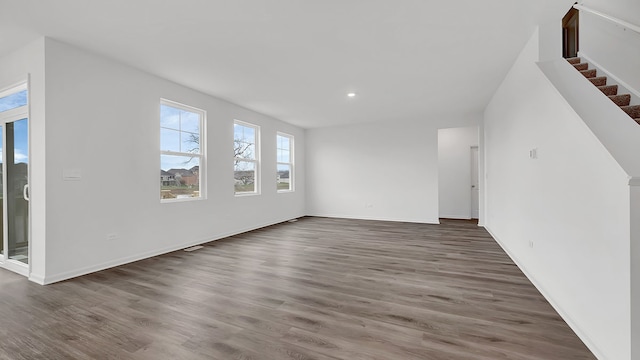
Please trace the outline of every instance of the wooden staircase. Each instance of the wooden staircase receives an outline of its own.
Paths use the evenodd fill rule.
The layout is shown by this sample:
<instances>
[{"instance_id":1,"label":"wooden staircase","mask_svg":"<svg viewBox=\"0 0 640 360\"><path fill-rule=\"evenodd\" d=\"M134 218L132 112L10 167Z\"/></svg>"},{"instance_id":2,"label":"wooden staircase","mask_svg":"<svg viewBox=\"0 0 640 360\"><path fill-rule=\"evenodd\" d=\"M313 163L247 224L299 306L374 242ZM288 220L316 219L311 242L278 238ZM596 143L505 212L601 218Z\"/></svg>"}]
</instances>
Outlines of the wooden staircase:
<instances>
[{"instance_id":1,"label":"wooden staircase","mask_svg":"<svg viewBox=\"0 0 640 360\"><path fill-rule=\"evenodd\" d=\"M630 94L618 94L618 85L607 85L607 76L597 76L597 72L596 69L588 69L588 63L582 63L579 57L567 58L567 61L571 64L590 81L596 86L617 105L640 125L640 105L630 105L631 98Z\"/></svg>"}]
</instances>

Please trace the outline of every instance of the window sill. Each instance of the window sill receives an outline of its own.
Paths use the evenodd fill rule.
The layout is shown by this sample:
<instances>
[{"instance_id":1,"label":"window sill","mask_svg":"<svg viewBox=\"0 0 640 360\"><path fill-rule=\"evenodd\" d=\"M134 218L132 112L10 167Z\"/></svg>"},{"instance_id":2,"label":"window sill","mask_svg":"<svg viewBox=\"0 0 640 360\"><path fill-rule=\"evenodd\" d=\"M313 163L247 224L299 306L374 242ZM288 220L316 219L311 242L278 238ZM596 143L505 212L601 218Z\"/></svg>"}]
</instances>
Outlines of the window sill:
<instances>
[{"instance_id":1,"label":"window sill","mask_svg":"<svg viewBox=\"0 0 640 360\"><path fill-rule=\"evenodd\" d=\"M206 198L201 196L199 197L177 198L167 199L160 199L160 202L163 203L179 203L184 202L199 201L206 200Z\"/></svg>"},{"instance_id":2,"label":"window sill","mask_svg":"<svg viewBox=\"0 0 640 360\"><path fill-rule=\"evenodd\" d=\"M240 193L234 193L234 196L237 197L246 197L257 196L261 194L258 192L245 192L247 193L242 192Z\"/></svg>"}]
</instances>

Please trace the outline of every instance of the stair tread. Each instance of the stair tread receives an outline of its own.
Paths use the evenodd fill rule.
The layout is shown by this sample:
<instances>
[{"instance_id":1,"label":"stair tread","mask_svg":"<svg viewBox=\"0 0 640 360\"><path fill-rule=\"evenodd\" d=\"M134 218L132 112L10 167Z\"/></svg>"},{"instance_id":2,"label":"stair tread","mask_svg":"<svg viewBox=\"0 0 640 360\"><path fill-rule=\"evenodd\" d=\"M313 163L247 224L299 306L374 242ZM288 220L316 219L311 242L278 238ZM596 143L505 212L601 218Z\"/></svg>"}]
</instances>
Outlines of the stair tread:
<instances>
[{"instance_id":1,"label":"stair tread","mask_svg":"<svg viewBox=\"0 0 640 360\"><path fill-rule=\"evenodd\" d=\"M580 73L582 73L585 77L589 78L593 78L596 77L596 69L589 69L587 70L581 70Z\"/></svg>"},{"instance_id":2,"label":"stair tread","mask_svg":"<svg viewBox=\"0 0 640 360\"><path fill-rule=\"evenodd\" d=\"M621 106L620 108L624 111L631 117L634 119L640 118L640 105L632 105L628 106Z\"/></svg>"},{"instance_id":3,"label":"stair tread","mask_svg":"<svg viewBox=\"0 0 640 360\"><path fill-rule=\"evenodd\" d=\"M580 71L584 70L588 70L588 63L580 63L578 64L572 64L576 69Z\"/></svg>"},{"instance_id":4,"label":"stair tread","mask_svg":"<svg viewBox=\"0 0 640 360\"><path fill-rule=\"evenodd\" d=\"M575 57L571 58L569 58L565 59L570 63L573 64L581 62L581 61L580 57Z\"/></svg>"},{"instance_id":5,"label":"stair tread","mask_svg":"<svg viewBox=\"0 0 640 360\"><path fill-rule=\"evenodd\" d=\"M630 100L631 100L630 94L623 94L619 95L610 95L608 96L616 105L621 106L627 106L630 104Z\"/></svg>"},{"instance_id":6,"label":"stair tread","mask_svg":"<svg viewBox=\"0 0 640 360\"><path fill-rule=\"evenodd\" d=\"M618 90L618 86L616 85L605 85L603 86L598 86L598 90L599 89L606 95L616 95Z\"/></svg>"},{"instance_id":7,"label":"stair tread","mask_svg":"<svg viewBox=\"0 0 640 360\"><path fill-rule=\"evenodd\" d=\"M603 76L599 77L596 77L588 78L589 82L590 80L594 85L598 86L602 86L606 85L607 81L607 77Z\"/></svg>"}]
</instances>

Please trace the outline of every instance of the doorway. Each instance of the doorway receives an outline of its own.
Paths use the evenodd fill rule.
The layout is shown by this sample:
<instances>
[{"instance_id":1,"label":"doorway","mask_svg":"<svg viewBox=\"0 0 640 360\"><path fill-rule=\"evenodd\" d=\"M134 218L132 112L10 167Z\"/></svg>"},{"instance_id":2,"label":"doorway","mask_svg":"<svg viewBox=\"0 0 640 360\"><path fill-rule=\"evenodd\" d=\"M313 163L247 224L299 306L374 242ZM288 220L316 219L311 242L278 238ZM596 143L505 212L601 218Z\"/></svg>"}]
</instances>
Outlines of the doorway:
<instances>
[{"instance_id":1,"label":"doorway","mask_svg":"<svg viewBox=\"0 0 640 360\"><path fill-rule=\"evenodd\" d=\"M568 58L577 57L579 49L579 11L572 7L565 15L562 20L563 46L563 57Z\"/></svg>"},{"instance_id":2,"label":"doorway","mask_svg":"<svg viewBox=\"0 0 640 360\"><path fill-rule=\"evenodd\" d=\"M477 177L478 171L477 160L472 159L472 148L478 149L479 139L479 126L474 126L465 127L438 129L438 210L440 218L459 219L465 219L478 218L478 206L472 204L471 193L471 186L473 174ZM479 194L479 188L476 184L475 194Z\"/></svg>"},{"instance_id":3,"label":"doorway","mask_svg":"<svg viewBox=\"0 0 640 360\"><path fill-rule=\"evenodd\" d=\"M0 210L1 214L0 229L0 266L26 276L29 272L29 172L29 156L28 147L29 133L28 110L28 92L26 83L0 92L0 149L1 153L0 180Z\"/></svg>"},{"instance_id":4,"label":"doorway","mask_svg":"<svg viewBox=\"0 0 640 360\"><path fill-rule=\"evenodd\" d=\"M478 146L471 146L471 171L470 169L471 176L471 219L479 219L479 150Z\"/></svg>"}]
</instances>

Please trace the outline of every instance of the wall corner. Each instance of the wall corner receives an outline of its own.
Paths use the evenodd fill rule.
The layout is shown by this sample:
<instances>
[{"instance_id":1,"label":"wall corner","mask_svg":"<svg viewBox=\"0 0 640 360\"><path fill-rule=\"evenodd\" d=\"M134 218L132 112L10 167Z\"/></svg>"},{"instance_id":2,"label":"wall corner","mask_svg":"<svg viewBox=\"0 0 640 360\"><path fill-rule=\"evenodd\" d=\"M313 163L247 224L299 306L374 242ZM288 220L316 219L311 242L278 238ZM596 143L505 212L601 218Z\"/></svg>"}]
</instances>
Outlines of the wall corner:
<instances>
[{"instance_id":1,"label":"wall corner","mask_svg":"<svg viewBox=\"0 0 640 360\"><path fill-rule=\"evenodd\" d=\"M630 353L630 359L640 359L640 177L629 177L630 206L630 242L629 246L630 254L630 297L629 301L630 307L630 342L631 346Z\"/></svg>"}]
</instances>

